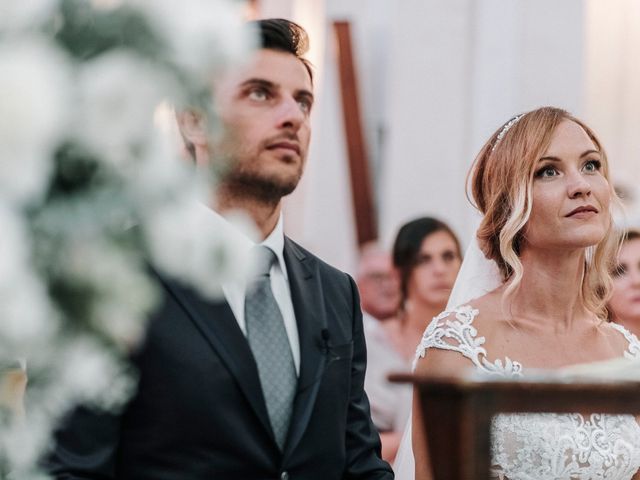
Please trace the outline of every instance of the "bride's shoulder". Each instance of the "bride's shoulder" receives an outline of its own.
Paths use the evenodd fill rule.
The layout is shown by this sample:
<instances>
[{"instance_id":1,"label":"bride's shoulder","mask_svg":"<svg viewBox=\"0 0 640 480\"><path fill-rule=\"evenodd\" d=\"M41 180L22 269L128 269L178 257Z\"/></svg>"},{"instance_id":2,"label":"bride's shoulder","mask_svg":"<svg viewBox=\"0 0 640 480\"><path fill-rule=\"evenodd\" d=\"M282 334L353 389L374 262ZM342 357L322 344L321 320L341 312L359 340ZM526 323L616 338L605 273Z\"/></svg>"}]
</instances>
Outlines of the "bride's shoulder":
<instances>
[{"instance_id":1,"label":"bride's shoulder","mask_svg":"<svg viewBox=\"0 0 640 480\"><path fill-rule=\"evenodd\" d=\"M608 334L611 342L615 345L615 349L623 353L624 356L630 358L640 358L640 341L637 336L622 325L614 322L607 322L600 325L600 330Z\"/></svg>"},{"instance_id":2,"label":"bride's shoulder","mask_svg":"<svg viewBox=\"0 0 640 480\"><path fill-rule=\"evenodd\" d=\"M495 328L496 322L495 320L501 317L501 311L499 305L498 296L490 293L459 306L444 311L434 318L432 320L425 331L424 336L429 336L435 333L442 333L448 330L466 330L475 338L480 331L484 335L490 335Z\"/></svg>"},{"instance_id":3,"label":"bride's shoulder","mask_svg":"<svg viewBox=\"0 0 640 480\"><path fill-rule=\"evenodd\" d=\"M479 358L487 355L483 345L485 341L485 331L491 323L484 320L492 316L484 313L485 306L490 312L493 308L482 298L460 306L444 311L432 319L425 331L416 352L416 367L418 372L425 372L433 375L456 376L477 362Z\"/></svg>"}]
</instances>

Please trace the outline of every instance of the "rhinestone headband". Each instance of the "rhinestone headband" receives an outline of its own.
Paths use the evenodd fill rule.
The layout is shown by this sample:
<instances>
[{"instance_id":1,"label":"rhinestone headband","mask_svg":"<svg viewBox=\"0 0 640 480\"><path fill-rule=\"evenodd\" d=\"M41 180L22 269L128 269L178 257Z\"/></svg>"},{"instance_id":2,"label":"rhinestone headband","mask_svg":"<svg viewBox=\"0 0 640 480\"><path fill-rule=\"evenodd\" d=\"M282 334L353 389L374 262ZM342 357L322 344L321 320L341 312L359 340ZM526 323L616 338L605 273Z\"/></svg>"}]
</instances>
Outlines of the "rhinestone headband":
<instances>
[{"instance_id":1,"label":"rhinestone headband","mask_svg":"<svg viewBox=\"0 0 640 480\"><path fill-rule=\"evenodd\" d=\"M492 153L499 143L508 131L526 114L522 113L514 117L506 123L500 131L497 136L494 144L492 148Z\"/></svg>"}]
</instances>

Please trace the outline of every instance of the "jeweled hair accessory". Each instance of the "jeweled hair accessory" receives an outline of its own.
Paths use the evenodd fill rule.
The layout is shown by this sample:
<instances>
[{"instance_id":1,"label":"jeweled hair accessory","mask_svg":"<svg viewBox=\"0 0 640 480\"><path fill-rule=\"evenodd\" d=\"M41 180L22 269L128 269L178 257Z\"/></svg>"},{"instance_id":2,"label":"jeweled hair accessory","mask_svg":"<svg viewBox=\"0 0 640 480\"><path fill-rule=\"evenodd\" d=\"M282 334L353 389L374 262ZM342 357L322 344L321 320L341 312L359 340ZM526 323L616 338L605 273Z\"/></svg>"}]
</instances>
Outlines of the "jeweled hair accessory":
<instances>
[{"instance_id":1,"label":"jeweled hair accessory","mask_svg":"<svg viewBox=\"0 0 640 480\"><path fill-rule=\"evenodd\" d=\"M498 134L498 135L492 148L492 153L499 143L508 131L525 115L525 112L514 117L505 124Z\"/></svg>"}]
</instances>

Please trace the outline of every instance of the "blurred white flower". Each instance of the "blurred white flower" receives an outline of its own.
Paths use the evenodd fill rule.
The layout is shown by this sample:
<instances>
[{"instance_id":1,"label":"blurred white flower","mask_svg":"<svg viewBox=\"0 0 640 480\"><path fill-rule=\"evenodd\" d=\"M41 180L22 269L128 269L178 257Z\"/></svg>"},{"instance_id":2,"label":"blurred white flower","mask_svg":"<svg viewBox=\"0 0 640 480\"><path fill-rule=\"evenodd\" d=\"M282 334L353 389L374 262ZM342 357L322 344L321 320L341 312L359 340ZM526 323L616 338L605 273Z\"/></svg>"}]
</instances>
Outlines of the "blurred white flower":
<instances>
[{"instance_id":1,"label":"blurred white flower","mask_svg":"<svg viewBox=\"0 0 640 480\"><path fill-rule=\"evenodd\" d=\"M67 409L71 402L84 402L108 409L119 407L129 398L135 387L133 380L122 363L110 352L94 339L87 336L76 338L67 344L62 356L58 357L60 388L56 399Z\"/></svg>"},{"instance_id":2,"label":"blurred white flower","mask_svg":"<svg viewBox=\"0 0 640 480\"><path fill-rule=\"evenodd\" d=\"M144 156L126 173L127 183L131 190L131 194L135 199L138 206L145 210L156 209L160 203L171 201L177 197L183 198L193 194L192 190L196 187L194 183L194 170L189 162L179 157L180 146L177 137L168 132L163 132L156 128L151 134Z\"/></svg>"},{"instance_id":3,"label":"blurred white flower","mask_svg":"<svg viewBox=\"0 0 640 480\"><path fill-rule=\"evenodd\" d=\"M23 356L35 350L41 339L46 338L54 332L56 327L56 318L48 300L48 294L40 279L32 268L29 253L30 244L23 221L15 213L0 203L0 271L0 317L2 321L0 331L0 345L2 345L2 355L6 358Z\"/></svg>"},{"instance_id":4,"label":"blurred white flower","mask_svg":"<svg viewBox=\"0 0 640 480\"><path fill-rule=\"evenodd\" d=\"M92 288L96 293L95 303L91 308L92 317L89 321L109 338L125 349L135 345L139 342L146 326L146 320L157 299L155 290L145 271L140 258L132 257L130 252L120 250L115 245L99 239L74 245L69 250L69 277Z\"/></svg>"},{"instance_id":5,"label":"blurred white flower","mask_svg":"<svg viewBox=\"0 0 640 480\"><path fill-rule=\"evenodd\" d=\"M28 201L41 194L49 178L52 168L52 153L67 128L70 80L69 67L66 59L60 51L51 44L34 36L29 39L6 41L0 42L0 104L2 108L0 121L0 195L22 202Z\"/></svg>"},{"instance_id":6,"label":"blurred white flower","mask_svg":"<svg viewBox=\"0 0 640 480\"><path fill-rule=\"evenodd\" d=\"M39 278L34 275L24 273L11 279L9 285L3 280L0 284L0 294L4 300L0 304L0 318L2 318L2 327L0 331L0 345L2 345L2 356L16 359L36 353L40 345L55 332L58 324L56 315L49 302L47 292Z\"/></svg>"},{"instance_id":7,"label":"blurred white flower","mask_svg":"<svg viewBox=\"0 0 640 480\"><path fill-rule=\"evenodd\" d=\"M28 239L27 227L23 219L16 211L0 200L0 234L0 282L9 281L24 270L27 264L28 257L30 250L30 243Z\"/></svg>"},{"instance_id":8,"label":"blurred white flower","mask_svg":"<svg viewBox=\"0 0 640 480\"><path fill-rule=\"evenodd\" d=\"M17 31L31 27L36 27L49 17L53 10L58 5L58 0L3 0L0 3L0 32L6 32Z\"/></svg>"},{"instance_id":9,"label":"blurred white flower","mask_svg":"<svg viewBox=\"0 0 640 480\"><path fill-rule=\"evenodd\" d=\"M3 426L3 431L0 437L0 449L9 461L14 470L9 478L28 478L33 480L42 478L30 470L35 466L50 442L50 432L54 426L50 417L37 410L30 411L26 421L15 421Z\"/></svg>"},{"instance_id":10,"label":"blurred white flower","mask_svg":"<svg viewBox=\"0 0 640 480\"><path fill-rule=\"evenodd\" d=\"M137 0L137 3L147 9L150 18L155 20L158 31L166 32L175 61L202 79L207 78L219 68L229 63L243 60L257 44L256 32L252 31L246 26L241 14L243 3L231 0L183 0L177 9L174 0Z\"/></svg>"},{"instance_id":11,"label":"blurred white flower","mask_svg":"<svg viewBox=\"0 0 640 480\"><path fill-rule=\"evenodd\" d=\"M144 227L154 263L167 273L192 285L204 295L215 299L222 295L221 282L240 282L245 280L249 267L249 259L247 253L252 244L250 237L255 236L255 230L243 215L236 215L230 223L204 206L191 200L174 203L156 211L144 220Z\"/></svg>"},{"instance_id":12,"label":"blurred white flower","mask_svg":"<svg viewBox=\"0 0 640 480\"><path fill-rule=\"evenodd\" d=\"M81 102L81 114L78 120L78 131L83 142L93 151L120 168L124 168L135 156L136 151L144 147L152 130L154 109L172 89L168 77L144 59L122 50L104 54L82 66L79 77L79 87Z\"/></svg>"}]
</instances>

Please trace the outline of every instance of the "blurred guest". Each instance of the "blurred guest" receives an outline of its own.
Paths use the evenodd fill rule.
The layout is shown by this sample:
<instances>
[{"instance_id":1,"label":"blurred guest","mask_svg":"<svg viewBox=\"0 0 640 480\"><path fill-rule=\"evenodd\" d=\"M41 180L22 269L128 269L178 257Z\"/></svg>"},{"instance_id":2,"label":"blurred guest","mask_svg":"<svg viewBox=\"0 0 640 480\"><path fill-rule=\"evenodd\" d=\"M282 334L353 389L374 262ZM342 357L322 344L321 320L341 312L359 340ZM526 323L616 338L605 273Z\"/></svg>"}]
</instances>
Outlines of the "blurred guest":
<instances>
[{"instance_id":1,"label":"blurred guest","mask_svg":"<svg viewBox=\"0 0 640 480\"><path fill-rule=\"evenodd\" d=\"M636 335L640 337L640 229L629 229L624 234L622 246L617 258L617 264L614 270L614 284L613 293L608 305L608 309L612 320L622 325Z\"/></svg>"},{"instance_id":2,"label":"blurred guest","mask_svg":"<svg viewBox=\"0 0 640 480\"><path fill-rule=\"evenodd\" d=\"M379 321L393 319L396 315L398 308L400 297L398 278L392 262L391 255L375 243L369 243L362 248L358 266L356 281L360 293L362 310L366 321L367 316Z\"/></svg>"},{"instance_id":3,"label":"blurred guest","mask_svg":"<svg viewBox=\"0 0 640 480\"><path fill-rule=\"evenodd\" d=\"M356 276L356 280L360 293L364 328L368 354L368 363L365 381L365 390L369 396L372 420L380 432L382 444L382 455L384 460L393 461L399 441L398 428L402 426L397 407L399 397L411 398L403 386L391 384L386 377L392 371L402 371L407 369L406 363L390 342L385 327L395 321L400 299L398 276L392 262L391 255L376 243L369 243L362 248Z\"/></svg>"},{"instance_id":4,"label":"blurred guest","mask_svg":"<svg viewBox=\"0 0 640 480\"><path fill-rule=\"evenodd\" d=\"M388 461L393 461L405 426L409 417L411 405L411 386L392 384L387 380L389 373L409 370L423 331L432 318L444 309L461 263L461 254L458 241L451 229L443 222L426 216L410 222L401 227L393 247L393 262L400 281L400 298L396 318L377 325L365 326L368 351L368 367L365 383L365 389L370 399L372 418L380 432L383 458Z\"/></svg>"},{"instance_id":5,"label":"blurred guest","mask_svg":"<svg viewBox=\"0 0 640 480\"><path fill-rule=\"evenodd\" d=\"M408 362L414 358L416 346L419 344L426 325L445 308L459 269L462 257L459 241L449 226L442 221L429 217L424 217L413 220L401 227L397 235L393 249L393 262L400 275L401 299L398 324L388 331L396 349Z\"/></svg>"}]
</instances>

